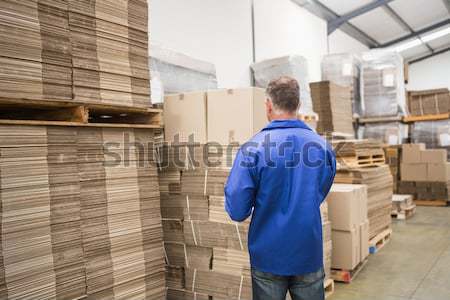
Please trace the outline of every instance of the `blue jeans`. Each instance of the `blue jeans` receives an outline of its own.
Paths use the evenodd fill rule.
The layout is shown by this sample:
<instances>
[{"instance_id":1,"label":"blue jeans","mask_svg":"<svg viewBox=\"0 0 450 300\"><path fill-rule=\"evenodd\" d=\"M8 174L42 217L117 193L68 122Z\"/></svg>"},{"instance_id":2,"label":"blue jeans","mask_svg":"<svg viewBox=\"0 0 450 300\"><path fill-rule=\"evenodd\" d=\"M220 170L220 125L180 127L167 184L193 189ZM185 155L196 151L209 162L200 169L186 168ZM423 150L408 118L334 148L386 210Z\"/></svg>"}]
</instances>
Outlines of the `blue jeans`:
<instances>
[{"instance_id":1,"label":"blue jeans","mask_svg":"<svg viewBox=\"0 0 450 300\"><path fill-rule=\"evenodd\" d=\"M285 300L288 290L292 299L293 300L325 300L324 281L325 276L322 267L320 270L314 273L298 276L280 276L262 272L252 269L252 280L253 300Z\"/></svg>"}]
</instances>

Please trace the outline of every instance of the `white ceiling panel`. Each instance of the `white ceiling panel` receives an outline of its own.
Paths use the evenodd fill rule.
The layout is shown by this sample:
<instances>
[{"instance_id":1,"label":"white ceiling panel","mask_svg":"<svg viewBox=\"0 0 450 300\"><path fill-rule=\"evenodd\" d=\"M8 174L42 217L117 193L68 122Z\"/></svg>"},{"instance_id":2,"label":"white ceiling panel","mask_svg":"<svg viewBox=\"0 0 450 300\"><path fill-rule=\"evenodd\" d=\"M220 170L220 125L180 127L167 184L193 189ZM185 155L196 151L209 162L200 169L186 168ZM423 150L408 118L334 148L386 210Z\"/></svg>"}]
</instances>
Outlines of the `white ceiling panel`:
<instances>
[{"instance_id":1,"label":"white ceiling panel","mask_svg":"<svg viewBox=\"0 0 450 300\"><path fill-rule=\"evenodd\" d=\"M342 15L373 2L373 0L324 0L320 0L318 1L329 8L339 15Z\"/></svg>"},{"instance_id":2,"label":"white ceiling panel","mask_svg":"<svg viewBox=\"0 0 450 300\"><path fill-rule=\"evenodd\" d=\"M357 17L351 20L350 23L351 23L360 29L379 42L384 43L403 36L410 33L407 31L392 18L384 9L380 7L367 13Z\"/></svg>"},{"instance_id":3,"label":"white ceiling panel","mask_svg":"<svg viewBox=\"0 0 450 300\"><path fill-rule=\"evenodd\" d=\"M395 0L389 4L391 8L405 20L414 30L418 30L427 27L445 19L450 18L450 15L445 5L444 4L443 0Z\"/></svg>"},{"instance_id":4,"label":"white ceiling panel","mask_svg":"<svg viewBox=\"0 0 450 300\"><path fill-rule=\"evenodd\" d=\"M406 59L414 58L419 56L426 55L431 53L425 45L419 45L419 46L409 49L400 53Z\"/></svg>"},{"instance_id":5,"label":"white ceiling panel","mask_svg":"<svg viewBox=\"0 0 450 300\"><path fill-rule=\"evenodd\" d=\"M438 49L446 46L450 46L450 35L448 35L443 37L427 42L433 49Z\"/></svg>"}]
</instances>

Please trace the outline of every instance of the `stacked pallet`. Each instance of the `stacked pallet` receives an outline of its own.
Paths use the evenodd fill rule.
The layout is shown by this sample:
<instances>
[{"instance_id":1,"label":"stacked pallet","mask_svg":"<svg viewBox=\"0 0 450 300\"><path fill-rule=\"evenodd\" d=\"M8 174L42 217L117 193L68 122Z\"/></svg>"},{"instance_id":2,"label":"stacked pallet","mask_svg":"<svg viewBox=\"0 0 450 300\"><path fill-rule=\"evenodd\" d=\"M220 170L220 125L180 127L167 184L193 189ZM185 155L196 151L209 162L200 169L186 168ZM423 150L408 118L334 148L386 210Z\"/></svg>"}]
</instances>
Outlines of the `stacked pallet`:
<instances>
[{"instance_id":1,"label":"stacked pallet","mask_svg":"<svg viewBox=\"0 0 450 300\"><path fill-rule=\"evenodd\" d=\"M332 143L336 155L337 161L337 165L338 169L343 168L353 168L366 167L377 166L385 164L385 159L383 150L380 143L376 141L366 140L337 140Z\"/></svg>"},{"instance_id":2,"label":"stacked pallet","mask_svg":"<svg viewBox=\"0 0 450 300\"><path fill-rule=\"evenodd\" d=\"M224 208L224 186L229 174L230 169L223 166L224 156L217 156L222 163L215 167L193 167L191 157L184 159L185 165L175 168L174 164L166 163L167 168L160 170L160 180L163 184L161 191L161 204L167 267L168 299L194 299L195 295L202 297L211 296L215 299L251 299L251 278L247 239L250 220L240 223L236 223L231 220ZM324 240L324 261L327 277L330 276L331 262L331 227L328 218L327 209L325 205L322 209ZM183 158L184 150L178 150ZM178 152L169 150L168 153ZM200 152L205 154L209 151Z\"/></svg>"},{"instance_id":3,"label":"stacked pallet","mask_svg":"<svg viewBox=\"0 0 450 300\"><path fill-rule=\"evenodd\" d=\"M0 71L1 84L0 97L13 99L65 101L73 101L91 104L106 104L144 108L150 105L149 69L148 62L148 12L146 0L121 1L85 1L81 0L61 1L9 1L2 1L0 9L1 62L4 67Z\"/></svg>"},{"instance_id":4,"label":"stacked pallet","mask_svg":"<svg viewBox=\"0 0 450 300\"><path fill-rule=\"evenodd\" d=\"M313 108L314 111L319 114L319 120L317 126L317 132L323 134L333 132L348 134L354 136L352 109L351 94L350 88L339 86L327 81L323 81L310 84L312 94Z\"/></svg>"},{"instance_id":5,"label":"stacked pallet","mask_svg":"<svg viewBox=\"0 0 450 300\"><path fill-rule=\"evenodd\" d=\"M142 147L134 147L125 140L143 145L152 140L152 132L145 130L98 129L67 127L2 126L0 130L0 162L1 230L2 252L0 263L4 272L0 282L2 298L27 299L78 299L86 297L93 299L128 299L133 297L155 299L164 298L164 259L159 204L159 193L156 168L146 157L152 150L141 151Z\"/></svg>"}]
</instances>

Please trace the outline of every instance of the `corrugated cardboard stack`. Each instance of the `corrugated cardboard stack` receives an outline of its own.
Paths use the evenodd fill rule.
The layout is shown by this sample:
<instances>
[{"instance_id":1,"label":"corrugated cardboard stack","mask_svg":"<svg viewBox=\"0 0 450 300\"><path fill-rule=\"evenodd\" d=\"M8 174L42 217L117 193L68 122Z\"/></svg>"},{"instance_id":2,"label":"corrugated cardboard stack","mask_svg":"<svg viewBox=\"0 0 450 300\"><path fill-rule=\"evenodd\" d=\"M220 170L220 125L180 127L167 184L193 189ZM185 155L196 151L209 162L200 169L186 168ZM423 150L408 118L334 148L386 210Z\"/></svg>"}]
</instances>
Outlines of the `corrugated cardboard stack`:
<instances>
[{"instance_id":1,"label":"corrugated cardboard stack","mask_svg":"<svg viewBox=\"0 0 450 300\"><path fill-rule=\"evenodd\" d=\"M354 137L353 119L352 112L351 93L350 88L336 85L328 81L310 83L312 95L314 111L319 114L319 120L317 126L317 132L323 134L333 132L348 134Z\"/></svg>"},{"instance_id":2,"label":"corrugated cardboard stack","mask_svg":"<svg viewBox=\"0 0 450 300\"><path fill-rule=\"evenodd\" d=\"M411 91L408 94L408 103L409 113L414 116L441 114L448 113L450 110L450 93L448 89L433 89L435 90Z\"/></svg>"},{"instance_id":3,"label":"corrugated cardboard stack","mask_svg":"<svg viewBox=\"0 0 450 300\"><path fill-rule=\"evenodd\" d=\"M399 192L398 191L398 186L401 179L400 178L401 151L402 147L401 145L392 145L384 147L386 162L389 166L391 173L393 177L394 187L394 194Z\"/></svg>"},{"instance_id":4,"label":"corrugated cardboard stack","mask_svg":"<svg viewBox=\"0 0 450 300\"><path fill-rule=\"evenodd\" d=\"M69 2L69 15L70 37L72 50L73 70L73 86L74 100L89 103L99 103L140 107L148 107L150 103L150 89L148 55L148 9L146 0L122 1L99 1L95 2L75 0Z\"/></svg>"},{"instance_id":5,"label":"corrugated cardboard stack","mask_svg":"<svg viewBox=\"0 0 450 300\"><path fill-rule=\"evenodd\" d=\"M359 116L361 108L360 85L360 75L361 61L356 55L344 53L346 54L333 54L324 56L322 63L322 78L333 83L350 89L354 116Z\"/></svg>"},{"instance_id":6,"label":"corrugated cardboard stack","mask_svg":"<svg viewBox=\"0 0 450 300\"><path fill-rule=\"evenodd\" d=\"M411 194L415 195L416 199L423 200L450 200L450 164L447 160L447 151L443 149L426 149L424 144L406 144L402 146L401 181L399 188L399 193Z\"/></svg>"},{"instance_id":7,"label":"corrugated cardboard stack","mask_svg":"<svg viewBox=\"0 0 450 300\"><path fill-rule=\"evenodd\" d=\"M29 1L16 1L6 0L0 4L0 19L1 37L0 48L2 55L1 62L4 67L0 70L1 80L0 97L18 99L75 101L92 104L106 104L139 107L150 107L150 96L148 56L148 9L146 0L120 1L49 0Z\"/></svg>"},{"instance_id":8,"label":"corrugated cardboard stack","mask_svg":"<svg viewBox=\"0 0 450 300\"><path fill-rule=\"evenodd\" d=\"M71 50L69 37L68 14L68 1L19 1L7 0L0 3L0 51L1 55L0 62L2 66L0 70L0 97L13 99L54 100L72 100L72 73Z\"/></svg>"},{"instance_id":9,"label":"corrugated cardboard stack","mask_svg":"<svg viewBox=\"0 0 450 300\"><path fill-rule=\"evenodd\" d=\"M96 129L80 128L17 126L2 126L0 130L1 172L1 239L3 243L1 266L5 271L1 284L1 293L7 293L8 297L26 299L79 299L85 297L96 299L120 299L134 297L161 299L164 295L164 266L159 194L156 168L148 163L145 157L137 154L139 148L124 146L124 135L143 145L152 140L152 132L147 130ZM150 149L143 154L151 153Z\"/></svg>"},{"instance_id":10,"label":"corrugated cardboard stack","mask_svg":"<svg viewBox=\"0 0 450 300\"><path fill-rule=\"evenodd\" d=\"M415 122L411 127L411 143L417 144L421 143L425 144L427 149L445 149L447 152L447 160L450 160L450 119L445 119L447 120L431 121Z\"/></svg>"},{"instance_id":11,"label":"corrugated cardboard stack","mask_svg":"<svg viewBox=\"0 0 450 300\"><path fill-rule=\"evenodd\" d=\"M390 213L393 190L393 181L391 173L388 166L385 162L384 152L380 143L372 141L356 140L352 141L344 141L333 143L338 162L338 171L335 179L335 183L353 184L362 184L367 185L368 202L369 234L370 239L391 225L391 218ZM352 160L349 156L351 153L356 157ZM355 159L359 163L354 164Z\"/></svg>"},{"instance_id":12,"label":"corrugated cardboard stack","mask_svg":"<svg viewBox=\"0 0 450 300\"><path fill-rule=\"evenodd\" d=\"M377 140L385 144L390 145L400 145L406 142L409 136L409 126L400 122L384 122L380 123L368 123L358 127L358 138L363 139L368 139Z\"/></svg>"},{"instance_id":13,"label":"corrugated cardboard stack","mask_svg":"<svg viewBox=\"0 0 450 300\"><path fill-rule=\"evenodd\" d=\"M332 259L332 269L353 270L369 256L369 225L367 205L367 188L365 185L349 184L334 184L327 198L329 214L332 228L332 242L333 246Z\"/></svg>"}]
</instances>

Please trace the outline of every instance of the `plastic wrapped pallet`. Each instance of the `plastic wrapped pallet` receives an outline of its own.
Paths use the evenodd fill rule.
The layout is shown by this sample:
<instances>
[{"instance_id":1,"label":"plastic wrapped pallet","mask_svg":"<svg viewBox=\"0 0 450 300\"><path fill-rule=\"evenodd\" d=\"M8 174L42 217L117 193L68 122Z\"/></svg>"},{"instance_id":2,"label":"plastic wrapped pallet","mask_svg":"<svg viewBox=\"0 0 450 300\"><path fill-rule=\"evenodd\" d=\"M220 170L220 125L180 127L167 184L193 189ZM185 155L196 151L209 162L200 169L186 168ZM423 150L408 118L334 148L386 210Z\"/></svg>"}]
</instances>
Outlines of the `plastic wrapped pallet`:
<instances>
[{"instance_id":1,"label":"plastic wrapped pallet","mask_svg":"<svg viewBox=\"0 0 450 300\"><path fill-rule=\"evenodd\" d=\"M300 98L301 102L300 113L306 115L314 115L312 104L311 94L309 85L308 70L308 65L306 60L303 56L296 55L287 56L266 60L256 63L251 66L253 70L256 82L256 86L263 88L266 88L271 80L276 79L282 76L289 76L295 78L298 82L300 86Z\"/></svg>"},{"instance_id":2,"label":"plastic wrapped pallet","mask_svg":"<svg viewBox=\"0 0 450 300\"><path fill-rule=\"evenodd\" d=\"M391 52L380 50L372 50L372 51L364 53L362 57L363 61L361 71L361 114L365 117L372 117L395 116L406 114L406 101L404 79L404 65L402 56L395 52Z\"/></svg>"},{"instance_id":3,"label":"plastic wrapped pallet","mask_svg":"<svg viewBox=\"0 0 450 300\"><path fill-rule=\"evenodd\" d=\"M409 126L400 122L390 122L388 123L368 123L364 125L359 127L358 132L358 138L363 139L370 139L377 140L385 144L392 145L399 145L406 142L408 138Z\"/></svg>"},{"instance_id":4,"label":"plastic wrapped pallet","mask_svg":"<svg viewBox=\"0 0 450 300\"><path fill-rule=\"evenodd\" d=\"M416 122L412 125L411 132L411 142L416 144L420 143L424 143L427 149L447 149L447 156L449 161L450 159L450 120L440 120L438 121L430 121Z\"/></svg>"},{"instance_id":5,"label":"plastic wrapped pallet","mask_svg":"<svg viewBox=\"0 0 450 300\"><path fill-rule=\"evenodd\" d=\"M322 79L344 87L350 87L352 99L353 115L359 116L360 112L360 103L361 99L360 94L360 77L361 61L359 57L353 54L347 53L341 54L333 54L325 56L322 61Z\"/></svg>"},{"instance_id":6,"label":"plastic wrapped pallet","mask_svg":"<svg viewBox=\"0 0 450 300\"><path fill-rule=\"evenodd\" d=\"M424 115L441 114L448 113L450 108L450 94L448 89L433 89L435 90L412 91L408 92L408 106L410 114L416 116Z\"/></svg>"},{"instance_id":7,"label":"plastic wrapped pallet","mask_svg":"<svg viewBox=\"0 0 450 300\"><path fill-rule=\"evenodd\" d=\"M163 93L180 93L204 90L217 89L218 85L216 74L216 70L214 64L192 58L188 56L162 47L157 45L152 45L150 52L150 68L152 79L155 77L159 79L162 85L162 89Z\"/></svg>"}]
</instances>

